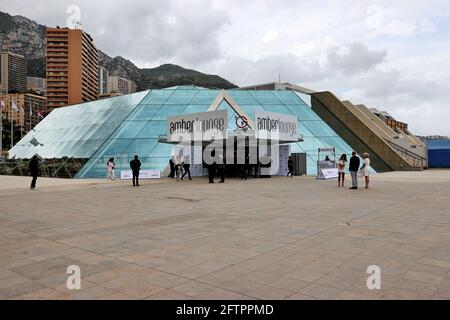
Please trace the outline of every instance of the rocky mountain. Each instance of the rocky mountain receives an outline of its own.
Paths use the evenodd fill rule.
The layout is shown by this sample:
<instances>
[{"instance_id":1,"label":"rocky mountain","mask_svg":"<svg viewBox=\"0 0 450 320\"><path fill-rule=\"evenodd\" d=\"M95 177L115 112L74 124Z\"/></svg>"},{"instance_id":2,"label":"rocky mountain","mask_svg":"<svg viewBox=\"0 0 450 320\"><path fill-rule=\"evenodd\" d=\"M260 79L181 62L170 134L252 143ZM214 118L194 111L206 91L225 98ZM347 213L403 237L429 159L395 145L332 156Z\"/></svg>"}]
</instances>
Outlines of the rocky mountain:
<instances>
[{"instance_id":1,"label":"rocky mountain","mask_svg":"<svg viewBox=\"0 0 450 320\"><path fill-rule=\"evenodd\" d=\"M2 44L11 44L11 50L17 53L25 56L29 59L35 59L44 57L45 53L45 47L44 43L45 35L45 26L21 16L12 16L6 13L0 12L0 40Z\"/></svg>"},{"instance_id":2,"label":"rocky mountain","mask_svg":"<svg viewBox=\"0 0 450 320\"><path fill-rule=\"evenodd\" d=\"M226 80L216 75L209 75L193 70L188 70L176 65L166 64L159 67L148 69L141 69L136 66L130 61L120 56L112 58L100 50L99 59L100 65L104 66L111 75L115 75L127 78L132 80L137 83L138 90L142 90L167 87L177 85L182 85L191 84L204 87L229 89L238 87ZM28 60L28 76L45 77L45 26L22 16L14 16L0 11L0 44L8 44L11 51L25 56Z\"/></svg>"},{"instance_id":3,"label":"rocky mountain","mask_svg":"<svg viewBox=\"0 0 450 320\"><path fill-rule=\"evenodd\" d=\"M171 64L165 64L155 68L145 69L141 69L141 79L140 83L141 87L150 88L161 88L179 85L194 85L204 87L212 88L229 89L236 88L236 86L228 81L216 75L209 75L193 70L185 69L179 66Z\"/></svg>"}]
</instances>

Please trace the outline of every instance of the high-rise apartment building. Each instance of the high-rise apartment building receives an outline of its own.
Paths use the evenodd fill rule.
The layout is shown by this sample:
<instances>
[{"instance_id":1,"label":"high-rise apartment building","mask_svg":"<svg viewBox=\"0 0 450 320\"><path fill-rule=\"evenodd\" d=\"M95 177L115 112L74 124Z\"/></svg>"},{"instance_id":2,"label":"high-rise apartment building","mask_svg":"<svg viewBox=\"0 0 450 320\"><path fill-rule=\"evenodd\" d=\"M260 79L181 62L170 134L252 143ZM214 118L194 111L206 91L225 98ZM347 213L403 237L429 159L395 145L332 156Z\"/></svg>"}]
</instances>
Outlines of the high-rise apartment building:
<instances>
[{"instance_id":1,"label":"high-rise apartment building","mask_svg":"<svg viewBox=\"0 0 450 320\"><path fill-rule=\"evenodd\" d=\"M121 77L115 76L109 76L108 79L108 93L117 93L121 95L131 94L132 93L136 92L136 84L132 81Z\"/></svg>"},{"instance_id":2,"label":"high-rise apartment building","mask_svg":"<svg viewBox=\"0 0 450 320\"><path fill-rule=\"evenodd\" d=\"M0 81L3 93L12 92L22 92L26 91L27 87L27 62L25 57L21 55L13 53L8 50L7 46L4 46L0 54Z\"/></svg>"},{"instance_id":3,"label":"high-rise apartment building","mask_svg":"<svg viewBox=\"0 0 450 320\"><path fill-rule=\"evenodd\" d=\"M41 121L47 113L46 104L46 98L42 96L29 93L12 93L4 95L0 95L0 100L3 101L4 108L1 109L4 114L4 118L9 121L12 119L14 122L14 126L18 128L25 133L29 131Z\"/></svg>"},{"instance_id":4,"label":"high-rise apartment building","mask_svg":"<svg viewBox=\"0 0 450 320\"><path fill-rule=\"evenodd\" d=\"M79 29L57 28L47 28L46 35L46 49L47 105L50 110L62 106L97 100L98 96L98 91L99 83L98 79L99 57L98 50L94 45L92 37L88 34Z\"/></svg>"},{"instance_id":5,"label":"high-rise apartment building","mask_svg":"<svg viewBox=\"0 0 450 320\"><path fill-rule=\"evenodd\" d=\"M105 67L101 66L99 68L99 95L104 95L108 93L108 79L109 73L107 69Z\"/></svg>"},{"instance_id":6,"label":"high-rise apartment building","mask_svg":"<svg viewBox=\"0 0 450 320\"><path fill-rule=\"evenodd\" d=\"M27 89L35 92L39 94L45 94L46 92L46 80L45 78L33 77L27 77Z\"/></svg>"}]
</instances>

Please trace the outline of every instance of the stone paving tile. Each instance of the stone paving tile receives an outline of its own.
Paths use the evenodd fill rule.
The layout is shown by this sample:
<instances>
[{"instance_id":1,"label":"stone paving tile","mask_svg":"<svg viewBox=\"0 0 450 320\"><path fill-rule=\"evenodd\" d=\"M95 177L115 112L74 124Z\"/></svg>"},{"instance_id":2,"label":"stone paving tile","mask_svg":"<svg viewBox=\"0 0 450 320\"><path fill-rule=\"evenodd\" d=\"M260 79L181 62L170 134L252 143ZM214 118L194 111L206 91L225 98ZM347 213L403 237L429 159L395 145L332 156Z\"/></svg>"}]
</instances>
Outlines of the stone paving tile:
<instances>
[{"instance_id":1,"label":"stone paving tile","mask_svg":"<svg viewBox=\"0 0 450 320\"><path fill-rule=\"evenodd\" d=\"M172 290L180 293L186 296L191 298L200 296L205 295L205 293L213 292L220 289L214 286L196 281L192 280L186 282L172 288L170 289Z\"/></svg>"},{"instance_id":2,"label":"stone paving tile","mask_svg":"<svg viewBox=\"0 0 450 320\"><path fill-rule=\"evenodd\" d=\"M432 298L435 299L446 300L450 300L450 286L439 286L437 290L434 294Z\"/></svg>"},{"instance_id":3,"label":"stone paving tile","mask_svg":"<svg viewBox=\"0 0 450 320\"><path fill-rule=\"evenodd\" d=\"M104 295L106 296L101 296L97 299L102 300L134 300L136 299L132 297L125 294L119 292L115 292L115 293Z\"/></svg>"},{"instance_id":4,"label":"stone paving tile","mask_svg":"<svg viewBox=\"0 0 450 320\"><path fill-rule=\"evenodd\" d=\"M176 274L180 276L192 279L195 279L222 269L223 269L229 265L222 263L213 261L209 261L197 265L186 267L188 268L183 268L174 272ZM158 269L158 267L154 268Z\"/></svg>"},{"instance_id":5,"label":"stone paving tile","mask_svg":"<svg viewBox=\"0 0 450 320\"><path fill-rule=\"evenodd\" d=\"M433 266L418 264L412 269L406 273L405 277L409 279L423 282L435 284L439 284L443 281L446 274L449 270L446 268L437 267Z\"/></svg>"},{"instance_id":6,"label":"stone paving tile","mask_svg":"<svg viewBox=\"0 0 450 320\"><path fill-rule=\"evenodd\" d=\"M12 299L19 300L57 300L64 299L66 298L66 294L62 294L62 293L56 290L49 288L46 288L30 292L20 296L15 297Z\"/></svg>"},{"instance_id":7,"label":"stone paving tile","mask_svg":"<svg viewBox=\"0 0 450 320\"><path fill-rule=\"evenodd\" d=\"M314 283L328 287L331 287L336 289L345 290L351 287L356 283L357 279L351 276L349 277L339 277L331 274L327 274L322 277L316 281Z\"/></svg>"},{"instance_id":8,"label":"stone paving tile","mask_svg":"<svg viewBox=\"0 0 450 320\"><path fill-rule=\"evenodd\" d=\"M214 272L205 276L197 278L196 280L218 286L222 286L232 281L236 280L240 277L239 273L236 273L232 270L228 269L224 269L216 272ZM245 274L251 273L251 271L242 268L241 272L245 270Z\"/></svg>"},{"instance_id":9,"label":"stone paving tile","mask_svg":"<svg viewBox=\"0 0 450 320\"><path fill-rule=\"evenodd\" d=\"M282 277L282 273L275 274L270 274L258 271L256 271L245 275L239 278L241 279L250 281L264 285L266 285Z\"/></svg>"},{"instance_id":10,"label":"stone paving tile","mask_svg":"<svg viewBox=\"0 0 450 320\"><path fill-rule=\"evenodd\" d=\"M348 291L359 294L362 296L366 297L369 299L381 299L388 291L392 289L393 283L385 281L383 281L383 277L382 276L381 285L381 289L377 290L377 289L370 290L367 286L367 278L363 277L365 278L358 279L352 286L347 289L342 291Z\"/></svg>"},{"instance_id":11,"label":"stone paving tile","mask_svg":"<svg viewBox=\"0 0 450 320\"><path fill-rule=\"evenodd\" d=\"M392 300L420 300L429 299L433 296L423 293L424 292L420 293L415 291L404 290L395 288L390 290L383 296L383 299Z\"/></svg>"},{"instance_id":12,"label":"stone paving tile","mask_svg":"<svg viewBox=\"0 0 450 320\"><path fill-rule=\"evenodd\" d=\"M384 294L363 293L359 292L347 291L343 291L337 295L334 299L335 300L370 300L381 299L383 295Z\"/></svg>"},{"instance_id":13,"label":"stone paving tile","mask_svg":"<svg viewBox=\"0 0 450 320\"><path fill-rule=\"evenodd\" d=\"M450 298L450 243L448 209L450 202L448 191L449 171L428 170L424 172L397 172L373 175L373 189L354 192L350 202L346 190L338 189L333 181L316 181L311 176L287 180L281 178L241 181L232 179L217 188L207 184L205 179L197 179L189 184L174 184L168 180L145 181L140 190L131 189L127 183L108 184L103 181L90 182L43 179L38 192L28 193L18 187L26 181L19 177L0 177L0 220L0 298L9 299L176 299L389 299ZM73 264L81 267L82 290L73 292L66 288L67 267ZM370 264L381 266L382 290L367 290L367 268ZM175 199L167 199L169 192ZM190 203L181 199L194 199ZM153 205L149 211L149 200Z\"/></svg>"},{"instance_id":14,"label":"stone paving tile","mask_svg":"<svg viewBox=\"0 0 450 320\"><path fill-rule=\"evenodd\" d=\"M156 285L147 281L139 279L137 280L133 280L126 278L120 278L103 283L102 286L111 290L112 291L119 292L132 297L136 299L142 299L162 291L166 289Z\"/></svg>"},{"instance_id":15,"label":"stone paving tile","mask_svg":"<svg viewBox=\"0 0 450 320\"><path fill-rule=\"evenodd\" d=\"M115 279L121 276L119 274L114 272L115 271L107 270L109 271L104 271L96 273L93 274L85 278L84 279L92 283L98 284L101 285L101 284Z\"/></svg>"},{"instance_id":16,"label":"stone paving tile","mask_svg":"<svg viewBox=\"0 0 450 320\"><path fill-rule=\"evenodd\" d=\"M72 291L67 288L67 281L68 275L64 272L65 273L61 272L45 278L38 279L37 282L41 284L47 288L53 289L64 294L68 294ZM82 277L81 280L81 288L83 289L92 287L96 285L96 284L89 281L88 281Z\"/></svg>"},{"instance_id":17,"label":"stone paving tile","mask_svg":"<svg viewBox=\"0 0 450 320\"><path fill-rule=\"evenodd\" d=\"M193 298L188 295L182 293L171 289L167 289L154 294L144 299L147 300L185 300Z\"/></svg>"},{"instance_id":18,"label":"stone paving tile","mask_svg":"<svg viewBox=\"0 0 450 320\"><path fill-rule=\"evenodd\" d=\"M287 276L283 276L272 282L268 283L269 286L275 288L288 290L293 292L297 292L312 283L306 281L295 279Z\"/></svg>"},{"instance_id":19,"label":"stone paving tile","mask_svg":"<svg viewBox=\"0 0 450 320\"><path fill-rule=\"evenodd\" d=\"M394 284L394 289L400 289L405 291L419 293L424 295L430 297L436 293L438 289L438 285L433 284L424 282L421 282L413 280L407 278L403 278Z\"/></svg>"},{"instance_id":20,"label":"stone paving tile","mask_svg":"<svg viewBox=\"0 0 450 320\"><path fill-rule=\"evenodd\" d=\"M0 287L0 299L13 299L28 293L42 289L46 288L38 282L29 280L29 281L14 285L6 287Z\"/></svg>"},{"instance_id":21,"label":"stone paving tile","mask_svg":"<svg viewBox=\"0 0 450 320\"><path fill-rule=\"evenodd\" d=\"M320 300L317 298L315 298L304 294L299 292L292 294L291 296L287 297L287 300Z\"/></svg>"},{"instance_id":22,"label":"stone paving tile","mask_svg":"<svg viewBox=\"0 0 450 320\"><path fill-rule=\"evenodd\" d=\"M263 286L265 287L261 287L250 293L250 296L260 299L267 300L282 300L287 298L293 295L295 292L290 290L278 288L270 286Z\"/></svg>"},{"instance_id":23,"label":"stone paving tile","mask_svg":"<svg viewBox=\"0 0 450 320\"><path fill-rule=\"evenodd\" d=\"M0 280L2 280L6 278L15 277L13 276L17 276L19 275L10 270L0 270Z\"/></svg>"},{"instance_id":24,"label":"stone paving tile","mask_svg":"<svg viewBox=\"0 0 450 320\"><path fill-rule=\"evenodd\" d=\"M299 280L310 282L314 282L322 277L326 274L326 272L320 271L313 269L301 268L299 268L295 270L286 274L286 276Z\"/></svg>"},{"instance_id":25,"label":"stone paving tile","mask_svg":"<svg viewBox=\"0 0 450 320\"><path fill-rule=\"evenodd\" d=\"M251 293L264 286L264 285L261 284L257 282L243 279L239 278L239 279L229 281L221 286L223 288L243 295L250 296L251 298Z\"/></svg>"},{"instance_id":26,"label":"stone paving tile","mask_svg":"<svg viewBox=\"0 0 450 320\"><path fill-rule=\"evenodd\" d=\"M423 257L419 262L420 264L427 265L444 268L450 270L450 258L449 256L449 260L446 260L438 259Z\"/></svg>"},{"instance_id":27,"label":"stone paving tile","mask_svg":"<svg viewBox=\"0 0 450 320\"><path fill-rule=\"evenodd\" d=\"M0 288L6 288L25 283L30 281L30 279L26 277L10 271L10 273L8 276L1 279L0 280Z\"/></svg>"},{"instance_id":28,"label":"stone paving tile","mask_svg":"<svg viewBox=\"0 0 450 320\"><path fill-rule=\"evenodd\" d=\"M78 290L74 290L67 294L68 298L71 299L77 300L96 299L102 299L102 297L110 295L114 293L115 291L108 288L103 287L98 285Z\"/></svg>"},{"instance_id":29,"label":"stone paving tile","mask_svg":"<svg viewBox=\"0 0 450 320\"><path fill-rule=\"evenodd\" d=\"M210 291L206 291L200 294L189 298L196 300L250 300L254 300L255 298L220 288L216 288Z\"/></svg>"},{"instance_id":30,"label":"stone paving tile","mask_svg":"<svg viewBox=\"0 0 450 320\"><path fill-rule=\"evenodd\" d=\"M335 288L334 288L316 284L310 284L304 288L299 291L299 293L304 294L308 296L310 296L314 298L326 300L330 300L334 298L340 293L343 291Z\"/></svg>"}]
</instances>

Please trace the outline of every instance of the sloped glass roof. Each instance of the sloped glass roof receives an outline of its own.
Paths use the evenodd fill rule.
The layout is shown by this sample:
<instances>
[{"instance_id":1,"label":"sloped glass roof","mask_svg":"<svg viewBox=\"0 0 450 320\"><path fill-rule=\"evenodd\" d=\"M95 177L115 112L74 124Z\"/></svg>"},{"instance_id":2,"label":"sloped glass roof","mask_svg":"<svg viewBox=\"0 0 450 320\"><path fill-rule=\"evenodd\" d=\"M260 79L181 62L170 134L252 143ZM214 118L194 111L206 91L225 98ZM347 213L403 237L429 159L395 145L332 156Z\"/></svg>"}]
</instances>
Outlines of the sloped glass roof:
<instances>
[{"instance_id":1,"label":"sloped glass roof","mask_svg":"<svg viewBox=\"0 0 450 320\"><path fill-rule=\"evenodd\" d=\"M303 137L304 142L291 143L291 153L307 153L307 173L314 175L317 173L317 152L318 148L336 147L337 157L344 153L350 155L353 149L327 125L295 91L288 91L272 90L268 91L264 90L230 90L228 92L235 102L253 119L254 115L254 110L259 108L267 111L297 116L299 132Z\"/></svg>"},{"instance_id":2,"label":"sloped glass roof","mask_svg":"<svg viewBox=\"0 0 450 320\"><path fill-rule=\"evenodd\" d=\"M207 111L221 91L194 87L179 86L177 87L150 91L68 107L56 109L37 126L35 134L30 133L11 150L11 154L19 158L30 158L35 152L46 158L61 157L65 156L90 159L78 174L78 178L106 178L106 164L109 158L115 157L117 176L123 170L129 170L129 163L136 153L142 161L142 169L157 169L162 170L166 167L174 149L174 145L159 143L159 138L166 135L167 116L203 112ZM336 147L338 156L342 153L351 154L351 147L342 139L293 91L228 90L227 92L249 117L253 119L255 109L259 109L298 116L299 122L299 132L305 141L291 144L291 152L303 152L307 154L307 174L316 174L317 148ZM235 113L226 101L222 101L218 109L229 109L229 129L235 128ZM34 137L45 146L30 147L29 141Z\"/></svg>"},{"instance_id":3,"label":"sloped glass roof","mask_svg":"<svg viewBox=\"0 0 450 320\"><path fill-rule=\"evenodd\" d=\"M114 134L109 138L103 146L88 162L77 176L81 178L105 176L105 163L113 156L116 164L116 171L129 170L129 163L137 153L140 157L143 170L150 169L158 169L163 170L171 157L174 146L158 142L159 137L166 135L167 121L168 116L206 111L216 98L220 91L216 90L207 90L191 87L187 88L179 88L156 90L151 91L141 102L130 116L125 119Z\"/></svg>"},{"instance_id":4,"label":"sloped glass roof","mask_svg":"<svg viewBox=\"0 0 450 320\"><path fill-rule=\"evenodd\" d=\"M101 146L145 96L149 93L145 91L139 93L65 107L55 109L45 118L17 144L9 151L10 158L30 158L36 153L45 158L60 158L64 157L85 158L90 158ZM40 145L33 145L33 137Z\"/></svg>"},{"instance_id":5,"label":"sloped glass roof","mask_svg":"<svg viewBox=\"0 0 450 320\"><path fill-rule=\"evenodd\" d=\"M180 87L151 91L141 102L138 106L79 173L78 177L105 177L105 165L110 157L115 157L117 171L129 170L129 163L135 154L139 154L144 169L165 169L175 146L158 142L158 137L166 135L167 117L170 115L206 112L219 94L221 90L211 90L200 88L180 86ZM299 122L299 130L304 138L304 142L290 144L292 152L307 152L307 174L316 174L317 148L336 147L338 154L344 153L351 154L351 147L335 133L325 122L320 119L302 99L292 91L274 91L231 90L227 91L235 102L253 119L255 109L259 109L298 116ZM222 101L217 109L227 109L229 116L228 129L236 128L234 111L226 101Z\"/></svg>"}]
</instances>

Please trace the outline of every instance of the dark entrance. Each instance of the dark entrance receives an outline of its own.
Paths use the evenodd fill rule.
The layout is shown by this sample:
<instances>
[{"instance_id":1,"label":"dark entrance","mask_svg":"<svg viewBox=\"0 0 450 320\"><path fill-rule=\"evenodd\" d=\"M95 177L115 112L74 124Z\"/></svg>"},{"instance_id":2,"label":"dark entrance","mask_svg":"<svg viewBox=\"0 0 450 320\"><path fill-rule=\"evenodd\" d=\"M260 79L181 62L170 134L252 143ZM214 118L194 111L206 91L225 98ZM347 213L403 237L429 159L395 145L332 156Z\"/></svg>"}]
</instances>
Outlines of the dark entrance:
<instances>
[{"instance_id":1,"label":"dark entrance","mask_svg":"<svg viewBox=\"0 0 450 320\"><path fill-rule=\"evenodd\" d=\"M222 143L216 142L217 145L223 147L223 157L225 164L225 176L228 178L238 178L245 179L253 177L254 178L261 177L260 168L269 166L262 163L267 163L267 160L263 161L258 155L259 149L258 145L250 145L248 137L245 141L245 147L241 141L238 142L236 137L231 137L228 139L234 139L234 145L233 152L227 150L227 146L230 142L223 141ZM216 163L216 175L219 174L218 166ZM204 168L207 168L206 163L203 163ZM202 151L206 150L204 146Z\"/></svg>"}]
</instances>

